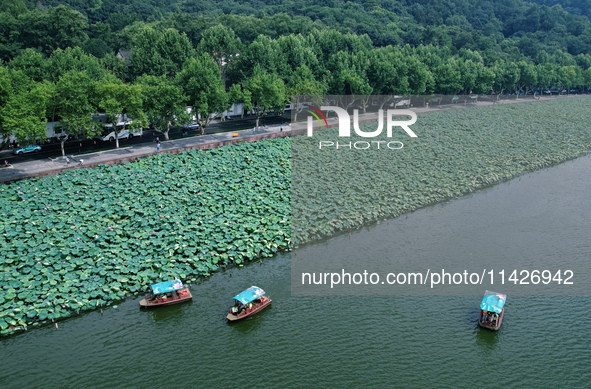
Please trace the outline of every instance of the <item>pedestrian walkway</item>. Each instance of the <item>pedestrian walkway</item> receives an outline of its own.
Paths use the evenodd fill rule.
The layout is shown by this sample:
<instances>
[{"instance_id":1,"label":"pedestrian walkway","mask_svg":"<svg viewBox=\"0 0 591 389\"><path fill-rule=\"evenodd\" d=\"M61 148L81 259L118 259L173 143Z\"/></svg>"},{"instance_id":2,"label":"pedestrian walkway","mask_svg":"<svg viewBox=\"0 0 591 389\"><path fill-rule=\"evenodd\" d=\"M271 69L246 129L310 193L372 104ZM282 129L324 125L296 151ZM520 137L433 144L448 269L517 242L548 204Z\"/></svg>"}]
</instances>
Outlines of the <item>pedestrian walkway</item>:
<instances>
[{"instance_id":1,"label":"pedestrian walkway","mask_svg":"<svg viewBox=\"0 0 591 389\"><path fill-rule=\"evenodd\" d=\"M281 125L275 125L267 127L260 127L254 131L250 129L203 135L165 141L161 140L159 152L155 143L147 143L122 148L77 155L73 157L69 155L71 162L68 168L66 158L60 157L53 159L49 158L44 160L25 160L19 161L11 160L12 168L0 168L0 182L4 182L33 177L37 177L59 172L67 169L92 167L102 164L112 164L130 161L160 153L173 153L198 148L203 149L217 147L232 143L257 141L262 139L286 136L291 136L291 128L290 124L284 124L281 132ZM10 152L5 150L0 156L0 163L4 164L3 155Z\"/></svg>"},{"instance_id":2,"label":"pedestrian walkway","mask_svg":"<svg viewBox=\"0 0 591 389\"><path fill-rule=\"evenodd\" d=\"M113 164L131 161L159 153L174 153L197 148L204 149L218 147L228 144L240 142L250 142L268 138L289 136L306 133L306 122L300 122L292 126L288 123L260 127L234 131L203 135L166 141L162 141L158 152L156 143L140 144L127 147L71 156L71 163L68 167L65 158L59 157L55 159L37 160L25 160L19 161L11 160L12 167L8 168L0 167L0 182L5 182L57 173L66 169L92 167L102 164ZM496 104L490 101L464 102L442 106L418 107L410 108L418 114L453 109L460 109L478 106L486 106ZM500 100L498 104L522 103L549 100L557 97L536 99L527 98ZM359 123L375 121L375 113L359 114ZM338 126L337 119L333 117L328 119L329 127ZM2 151L0 155L0 164L4 164L3 156L10 151Z\"/></svg>"}]
</instances>

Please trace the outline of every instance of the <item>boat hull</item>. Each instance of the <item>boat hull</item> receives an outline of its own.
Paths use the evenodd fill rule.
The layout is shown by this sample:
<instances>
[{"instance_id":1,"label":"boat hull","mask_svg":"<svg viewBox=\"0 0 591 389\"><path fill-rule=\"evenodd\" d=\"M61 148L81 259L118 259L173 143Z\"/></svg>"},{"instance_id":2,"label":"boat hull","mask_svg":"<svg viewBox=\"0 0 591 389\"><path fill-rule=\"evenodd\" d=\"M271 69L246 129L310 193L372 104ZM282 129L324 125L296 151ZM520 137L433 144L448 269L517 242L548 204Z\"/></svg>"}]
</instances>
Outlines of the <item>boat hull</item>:
<instances>
[{"instance_id":1,"label":"boat hull","mask_svg":"<svg viewBox=\"0 0 591 389\"><path fill-rule=\"evenodd\" d=\"M168 298L164 301L165 300L152 300L142 299L139 303L140 307L147 308L153 308L157 307L173 305L181 303L192 300L192 296L188 288L185 288L178 291L180 295L176 298ZM185 290L186 294L180 294Z\"/></svg>"},{"instance_id":2,"label":"boat hull","mask_svg":"<svg viewBox=\"0 0 591 389\"><path fill-rule=\"evenodd\" d=\"M498 331L500 328L504 314L504 307L499 315L496 326L489 323L483 322L480 317L478 324L480 327L488 329L494 331Z\"/></svg>"},{"instance_id":3,"label":"boat hull","mask_svg":"<svg viewBox=\"0 0 591 389\"><path fill-rule=\"evenodd\" d=\"M253 315L259 312L271 304L272 300L268 298L265 302L255 305L252 310L247 312L246 311L242 312L237 315L234 315L230 313L227 316L227 320L232 322L244 319Z\"/></svg>"}]
</instances>

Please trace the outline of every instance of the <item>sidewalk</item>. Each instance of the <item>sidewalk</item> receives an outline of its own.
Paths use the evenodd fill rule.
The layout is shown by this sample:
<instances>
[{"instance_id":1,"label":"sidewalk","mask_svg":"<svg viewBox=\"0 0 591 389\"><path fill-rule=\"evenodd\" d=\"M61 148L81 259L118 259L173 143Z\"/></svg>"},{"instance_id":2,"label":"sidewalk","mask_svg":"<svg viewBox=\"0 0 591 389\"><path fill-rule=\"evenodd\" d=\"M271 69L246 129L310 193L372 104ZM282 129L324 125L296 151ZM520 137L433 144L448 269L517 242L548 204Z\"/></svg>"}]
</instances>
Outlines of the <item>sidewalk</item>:
<instances>
[{"instance_id":1,"label":"sidewalk","mask_svg":"<svg viewBox=\"0 0 591 389\"><path fill-rule=\"evenodd\" d=\"M156 151L156 143L136 145L124 148L108 150L85 154L76 155L71 161L70 167L68 167L65 158L59 157L55 159L35 160L18 162L14 161L11 168L0 168L0 182L8 182L26 178L37 177L59 172L67 169L95 167L100 164L114 164L137 159L160 153L175 153L196 148L203 149L217 147L232 143L257 141L262 139L289 136L291 135L291 128L290 124L284 124L281 132L281 125L275 125L267 127L261 127L255 132L251 129L196 136L166 141L161 141L160 152ZM2 156L11 151L2 151L0 155L0 163L4 164ZM78 164L78 160L83 160L83 164ZM233 136L236 132L239 136Z\"/></svg>"},{"instance_id":2,"label":"sidewalk","mask_svg":"<svg viewBox=\"0 0 591 389\"><path fill-rule=\"evenodd\" d=\"M18 180L33 177L38 177L74 168L85 168L94 167L100 164L115 164L130 161L160 153L175 153L196 148L203 149L218 147L232 143L257 141L262 139L288 136L306 133L306 122L298 122L292 126L287 123L283 125L283 132L280 125L272 125L268 127L260 127L254 134L252 129L224 132L171 140L161 142L160 152L157 151L155 143L136 145L128 147L78 155L72 159L70 168L67 165L65 159L61 157L54 159L27 161L17 162L13 160L13 166L9 168L0 168L0 183ZM554 100L558 97L542 97L539 101L528 98L501 100L496 103L490 101L472 102L460 102L451 105L410 108L418 114L454 109L460 109L498 104L529 103L540 101ZM375 113L359 114L359 123L375 121ZM328 119L329 127L338 126L337 118L333 117ZM0 155L0 165L4 163L3 155L11 151L2 151ZM83 159L83 164L79 165L76 161ZM239 135L234 137L235 132Z\"/></svg>"}]
</instances>

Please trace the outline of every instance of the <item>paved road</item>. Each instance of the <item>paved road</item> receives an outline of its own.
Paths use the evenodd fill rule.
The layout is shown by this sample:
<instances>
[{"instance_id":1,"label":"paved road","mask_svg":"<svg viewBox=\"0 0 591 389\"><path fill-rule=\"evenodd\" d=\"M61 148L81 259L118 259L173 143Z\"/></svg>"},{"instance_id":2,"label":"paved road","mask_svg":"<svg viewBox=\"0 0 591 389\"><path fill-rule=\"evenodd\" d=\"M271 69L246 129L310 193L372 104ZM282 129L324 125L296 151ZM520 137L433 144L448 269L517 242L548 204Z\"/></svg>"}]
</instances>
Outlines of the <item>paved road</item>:
<instances>
[{"instance_id":1,"label":"paved road","mask_svg":"<svg viewBox=\"0 0 591 389\"><path fill-rule=\"evenodd\" d=\"M268 137L272 134L281 132L281 125L286 136L291 134L292 129L289 123L280 124L287 118L266 118L259 124L266 124L254 134L252 129L254 125L254 118L232 121L214 122L208 127L205 135L193 136L201 132L193 129L187 137L182 137L179 129L171 130L170 136L171 140L165 142L162 133L145 131L143 137L120 141L120 149L114 149L114 141L110 147L108 142L95 141L91 140L83 142L80 148L78 142L68 144L67 155L73 156L75 160L82 159L85 166L92 166L102 163L125 160L151 155L157 153L154 141L157 135L162 142L160 152L171 152L175 150L218 145L222 142L227 142L239 140L255 140L261 137ZM8 161L12 168L0 168L0 182L47 174L68 168L65 160L61 156L61 152L58 144L56 148L43 151L34 155L14 156L8 151L0 152L0 165L4 165L4 161ZM450 109L460 109L478 106L492 105L492 102L485 101L465 104L461 103L443 106L436 106L417 108L411 108L419 114ZM536 102L532 99L522 98L517 100L501 100L498 104ZM360 121L364 121L364 116L367 116L366 120L376 116L374 112L366 115L360 115ZM106 145L108 150L86 153L94 148L105 148ZM337 125L335 117L329 120L331 126ZM294 129L304 126L306 123L298 123ZM555 97L541 99L540 101L556 99ZM233 128L248 128L232 132ZM72 161L70 168L75 168L76 162ZM234 138L233 133L239 135Z\"/></svg>"},{"instance_id":2,"label":"paved road","mask_svg":"<svg viewBox=\"0 0 591 389\"><path fill-rule=\"evenodd\" d=\"M23 161L36 160L42 160L51 157L59 157L62 155L61 148L61 143L55 143L42 145L42 151L37 153L33 153L17 156L7 152L0 152L0 158L3 165L4 160L8 160L10 164L16 164ZM107 142L90 139L92 140L72 141L66 142L64 149L67 155L73 155L109 149L115 149L115 142ZM211 123L205 130L205 134L216 133L222 131L234 131L238 129L252 128L255 124L255 117L248 117L243 119L227 120L223 122L216 120ZM145 130L143 137L135 137L132 139L119 139L120 147L134 146L144 143L152 143L158 137L162 142L164 139L164 135L158 131ZM197 129L187 131L183 134L182 128L172 127L169 133L169 139L178 139L183 137L200 135L201 131ZM288 114L283 117L272 117L262 119L259 124L267 126L289 122Z\"/></svg>"},{"instance_id":3,"label":"paved road","mask_svg":"<svg viewBox=\"0 0 591 389\"><path fill-rule=\"evenodd\" d=\"M73 158L69 167L64 157L50 158L39 153L35 158L26 159L18 157L10 160L11 168L0 168L0 182L12 181L19 179L47 174L78 166L78 160L83 159L83 166L94 166L98 164L144 157L158 153L156 146L152 139L152 134L143 137L148 139L148 141L130 145L121 142L119 149L112 149L78 155L66 154ZM230 131L175 139L161 142L160 153L200 147L205 148L209 146L214 147L223 143L253 140L265 137L278 136L280 132L282 136L288 136L291 132L291 126L287 124L279 125L260 126L255 132L252 128L246 130ZM5 158L0 154L0 164L4 164Z\"/></svg>"}]
</instances>

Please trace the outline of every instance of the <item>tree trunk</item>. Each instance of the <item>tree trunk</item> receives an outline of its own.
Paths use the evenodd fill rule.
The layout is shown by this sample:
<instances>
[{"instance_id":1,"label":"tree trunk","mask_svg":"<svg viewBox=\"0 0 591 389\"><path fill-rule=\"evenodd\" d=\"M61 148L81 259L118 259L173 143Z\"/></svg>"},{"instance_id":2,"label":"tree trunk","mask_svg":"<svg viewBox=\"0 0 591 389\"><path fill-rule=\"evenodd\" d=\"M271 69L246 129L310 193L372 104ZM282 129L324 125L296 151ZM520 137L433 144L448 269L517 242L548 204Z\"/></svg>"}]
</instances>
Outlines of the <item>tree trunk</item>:
<instances>
[{"instance_id":1,"label":"tree trunk","mask_svg":"<svg viewBox=\"0 0 591 389\"><path fill-rule=\"evenodd\" d=\"M119 144L118 131L116 127L116 122L114 122L113 125L114 132L115 136L116 148L117 149L119 148Z\"/></svg>"},{"instance_id":2,"label":"tree trunk","mask_svg":"<svg viewBox=\"0 0 591 389\"><path fill-rule=\"evenodd\" d=\"M169 140L170 123L170 121L167 125L167 128L165 132L164 133L165 140Z\"/></svg>"},{"instance_id":3,"label":"tree trunk","mask_svg":"<svg viewBox=\"0 0 591 389\"><path fill-rule=\"evenodd\" d=\"M65 147L64 149L65 142L67 138L65 139L64 139L60 141L61 145L62 158L63 157L65 157Z\"/></svg>"}]
</instances>

